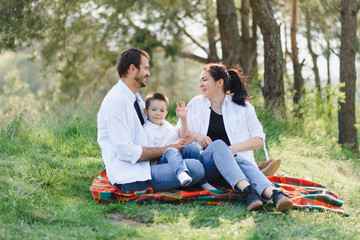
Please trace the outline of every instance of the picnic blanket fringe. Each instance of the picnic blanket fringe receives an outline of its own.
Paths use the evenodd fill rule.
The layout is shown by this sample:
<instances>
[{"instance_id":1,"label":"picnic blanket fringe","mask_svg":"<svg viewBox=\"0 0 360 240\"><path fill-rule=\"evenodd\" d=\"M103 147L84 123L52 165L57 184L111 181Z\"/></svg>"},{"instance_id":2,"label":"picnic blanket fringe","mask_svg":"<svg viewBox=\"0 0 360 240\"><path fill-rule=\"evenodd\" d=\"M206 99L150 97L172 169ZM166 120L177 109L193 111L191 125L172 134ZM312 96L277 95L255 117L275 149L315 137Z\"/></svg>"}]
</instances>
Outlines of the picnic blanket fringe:
<instances>
[{"instance_id":1,"label":"picnic blanket fringe","mask_svg":"<svg viewBox=\"0 0 360 240\"><path fill-rule=\"evenodd\" d=\"M149 204L154 203L167 203L174 202L187 203L196 201L208 204L244 204L245 201L241 193L238 193L229 188L221 187L217 190L210 191L197 188L188 188L185 190L175 190L159 192L154 192L152 188L140 191L134 191L124 192L115 186L110 184L104 169L97 178L94 179L90 190L94 199L101 203L110 203L119 201L121 202L134 203L132 202ZM321 184L314 182L304 178L299 178L287 176L277 175L275 176L269 176L268 179L277 187L281 188L290 198L293 203L294 209L304 209L324 211L333 211L348 216L343 207L343 202L338 199L338 195Z\"/></svg>"}]
</instances>

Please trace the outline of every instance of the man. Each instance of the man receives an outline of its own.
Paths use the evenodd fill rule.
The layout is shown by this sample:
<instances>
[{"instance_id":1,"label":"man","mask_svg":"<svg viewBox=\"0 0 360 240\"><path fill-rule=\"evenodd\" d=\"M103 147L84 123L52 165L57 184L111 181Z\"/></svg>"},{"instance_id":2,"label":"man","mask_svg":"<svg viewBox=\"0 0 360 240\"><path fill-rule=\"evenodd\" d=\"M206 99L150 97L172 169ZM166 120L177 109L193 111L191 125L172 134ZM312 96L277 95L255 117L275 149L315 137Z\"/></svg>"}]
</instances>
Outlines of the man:
<instances>
[{"instance_id":1,"label":"man","mask_svg":"<svg viewBox=\"0 0 360 240\"><path fill-rule=\"evenodd\" d=\"M182 186L168 163L157 165L151 165L150 160L160 158L167 148L174 147L180 151L186 144L183 142L160 148L148 148L145 132L142 126L144 122L145 116L143 112L145 105L138 91L140 88L145 87L147 83L147 79L150 75L149 66L150 57L145 51L134 48L130 48L122 53L117 64L117 68L120 79L116 85L107 93L101 105L98 115L98 142L102 151L102 156L105 164L107 175L111 183L117 185L124 191L143 190L150 187L157 191L174 189ZM189 174L193 180L190 185L205 182L205 175L203 166L198 160L192 159L185 159Z\"/></svg>"}]
</instances>

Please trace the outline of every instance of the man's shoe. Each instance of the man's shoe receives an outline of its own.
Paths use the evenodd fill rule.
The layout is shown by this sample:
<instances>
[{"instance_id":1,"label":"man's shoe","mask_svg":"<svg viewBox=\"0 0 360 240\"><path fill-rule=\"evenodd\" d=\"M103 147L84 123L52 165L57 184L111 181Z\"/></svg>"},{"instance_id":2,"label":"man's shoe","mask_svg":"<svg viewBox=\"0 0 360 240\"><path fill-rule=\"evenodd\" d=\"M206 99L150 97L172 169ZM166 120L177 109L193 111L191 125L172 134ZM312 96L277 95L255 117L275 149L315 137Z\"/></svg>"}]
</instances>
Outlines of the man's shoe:
<instances>
[{"instance_id":1,"label":"man's shoe","mask_svg":"<svg viewBox=\"0 0 360 240\"><path fill-rule=\"evenodd\" d=\"M256 210L263 206L263 203L260 198L257 192L253 189L251 185L249 185L243 190L243 194L246 200L247 210L250 211Z\"/></svg>"},{"instance_id":2,"label":"man's shoe","mask_svg":"<svg viewBox=\"0 0 360 240\"><path fill-rule=\"evenodd\" d=\"M281 159L277 158L278 159L272 159L267 161L261 162L257 162L257 165L261 171L265 176L271 176L275 174L279 167L281 163Z\"/></svg>"},{"instance_id":3,"label":"man's shoe","mask_svg":"<svg viewBox=\"0 0 360 240\"><path fill-rule=\"evenodd\" d=\"M283 212L283 213L289 210L293 205L292 201L281 191L277 189L275 189L274 191L273 189L273 193L271 197L273 200L274 206L275 204L276 211Z\"/></svg>"}]
</instances>

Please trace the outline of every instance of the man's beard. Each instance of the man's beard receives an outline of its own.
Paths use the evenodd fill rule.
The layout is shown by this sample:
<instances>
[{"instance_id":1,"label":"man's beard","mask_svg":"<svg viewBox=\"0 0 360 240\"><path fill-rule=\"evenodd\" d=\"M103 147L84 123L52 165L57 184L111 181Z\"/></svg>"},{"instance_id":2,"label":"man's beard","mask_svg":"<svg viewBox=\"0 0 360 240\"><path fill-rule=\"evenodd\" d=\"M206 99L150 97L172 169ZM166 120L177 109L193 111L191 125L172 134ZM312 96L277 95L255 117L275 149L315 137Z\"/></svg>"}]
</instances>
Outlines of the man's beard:
<instances>
[{"instance_id":1,"label":"man's beard","mask_svg":"<svg viewBox=\"0 0 360 240\"><path fill-rule=\"evenodd\" d=\"M134 79L135 79L136 82L138 82L141 88L144 87L146 87L146 84L144 80L143 82L143 78L139 77L139 74L137 74Z\"/></svg>"}]
</instances>

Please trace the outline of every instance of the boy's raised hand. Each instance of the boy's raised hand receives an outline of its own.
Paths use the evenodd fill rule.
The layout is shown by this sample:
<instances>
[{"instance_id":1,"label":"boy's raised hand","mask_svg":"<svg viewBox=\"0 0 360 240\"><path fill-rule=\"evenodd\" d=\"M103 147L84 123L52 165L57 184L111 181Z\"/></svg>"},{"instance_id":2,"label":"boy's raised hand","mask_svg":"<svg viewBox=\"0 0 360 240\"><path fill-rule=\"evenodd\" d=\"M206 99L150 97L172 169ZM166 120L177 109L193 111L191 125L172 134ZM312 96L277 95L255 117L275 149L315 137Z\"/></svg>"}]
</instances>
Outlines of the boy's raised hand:
<instances>
[{"instance_id":1,"label":"boy's raised hand","mask_svg":"<svg viewBox=\"0 0 360 240\"><path fill-rule=\"evenodd\" d=\"M180 118L185 119L187 115L188 106L187 108L184 101L180 101L180 106L179 103L176 103L177 108L176 108L175 112L176 110L176 115Z\"/></svg>"}]
</instances>

